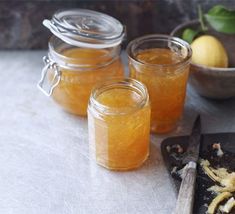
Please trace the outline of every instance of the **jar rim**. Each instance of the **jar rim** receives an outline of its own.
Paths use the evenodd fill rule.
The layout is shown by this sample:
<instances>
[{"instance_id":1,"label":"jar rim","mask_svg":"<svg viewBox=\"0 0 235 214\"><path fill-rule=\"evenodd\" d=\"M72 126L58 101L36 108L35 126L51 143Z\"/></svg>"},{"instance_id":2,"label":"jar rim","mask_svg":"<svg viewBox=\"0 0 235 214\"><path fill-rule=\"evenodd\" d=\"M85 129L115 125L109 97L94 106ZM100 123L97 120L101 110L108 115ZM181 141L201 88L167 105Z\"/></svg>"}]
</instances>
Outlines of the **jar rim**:
<instances>
[{"instance_id":1,"label":"jar rim","mask_svg":"<svg viewBox=\"0 0 235 214\"><path fill-rule=\"evenodd\" d=\"M148 66L153 68L157 68L176 67L180 67L190 63L192 54L192 50L190 45L185 41L177 37L170 36L162 34L151 34L143 36L137 38L133 40L128 44L126 49L128 56L128 58L132 60L136 63L140 65ZM142 44L146 42L151 42L149 41L172 42L179 45L187 50L187 54L186 57L184 57L182 61L170 64L154 64L140 61L135 57L133 48L136 44L137 47Z\"/></svg>"},{"instance_id":2,"label":"jar rim","mask_svg":"<svg viewBox=\"0 0 235 214\"><path fill-rule=\"evenodd\" d=\"M60 51L56 50L56 42L61 42L60 46L61 45L65 45L69 48L65 48L68 49L79 48L79 47L71 45L65 42L59 38L54 35L52 35L49 40L48 45L49 49L49 53L48 55L50 59L50 60L54 61L61 67L69 70L80 69L84 70L88 69L89 70L91 69L91 65L87 64L82 64L81 62L77 63L70 63L72 62L76 62L78 58L76 57L68 57L64 55ZM114 46L116 47L112 47L101 49L98 50L108 50L103 52L105 53L101 55L97 58L102 62L106 62L105 63L101 63L96 65L97 66L92 65L92 69L98 69L106 66L110 64L118 58L120 54L121 49L120 46ZM107 59L110 58L110 60L105 61L101 59ZM90 49L88 48L82 48L81 46L81 49ZM83 59L83 57L82 57L78 59ZM84 59L88 59L85 56Z\"/></svg>"},{"instance_id":3,"label":"jar rim","mask_svg":"<svg viewBox=\"0 0 235 214\"><path fill-rule=\"evenodd\" d=\"M108 115L113 115L117 113L117 111L119 115L128 114L129 114L138 110L144 107L149 101L149 95L146 86L141 82L137 80L130 78L123 78L119 77L121 78L109 78L103 81L98 83L92 90L91 95L89 101L88 110L93 106L98 112L107 114ZM141 95L141 100L135 105L137 106L129 107L110 107L106 105L102 104L96 99L99 95L115 86L120 88L137 90L140 95Z\"/></svg>"}]
</instances>

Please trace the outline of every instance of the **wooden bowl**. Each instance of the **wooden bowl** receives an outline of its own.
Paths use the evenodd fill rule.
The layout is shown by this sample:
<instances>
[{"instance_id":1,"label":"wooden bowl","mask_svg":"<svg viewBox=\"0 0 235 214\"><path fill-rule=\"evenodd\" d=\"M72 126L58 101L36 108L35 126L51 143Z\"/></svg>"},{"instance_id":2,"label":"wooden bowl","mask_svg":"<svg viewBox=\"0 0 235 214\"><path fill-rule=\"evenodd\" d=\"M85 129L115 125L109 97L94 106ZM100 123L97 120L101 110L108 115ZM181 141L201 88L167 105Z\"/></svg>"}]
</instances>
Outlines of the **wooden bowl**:
<instances>
[{"instance_id":1,"label":"wooden bowl","mask_svg":"<svg viewBox=\"0 0 235 214\"><path fill-rule=\"evenodd\" d=\"M229 35L217 32L210 28L207 34L212 35L219 39L224 46L227 51L229 59L229 68L219 68L203 66L198 64L191 63L190 72L189 83L200 95L208 98L217 99L225 99L230 98L235 96L235 35ZM173 30L171 34L172 36L181 37L184 29L188 28L197 29L200 25L198 20L194 20L179 25Z\"/></svg>"}]
</instances>

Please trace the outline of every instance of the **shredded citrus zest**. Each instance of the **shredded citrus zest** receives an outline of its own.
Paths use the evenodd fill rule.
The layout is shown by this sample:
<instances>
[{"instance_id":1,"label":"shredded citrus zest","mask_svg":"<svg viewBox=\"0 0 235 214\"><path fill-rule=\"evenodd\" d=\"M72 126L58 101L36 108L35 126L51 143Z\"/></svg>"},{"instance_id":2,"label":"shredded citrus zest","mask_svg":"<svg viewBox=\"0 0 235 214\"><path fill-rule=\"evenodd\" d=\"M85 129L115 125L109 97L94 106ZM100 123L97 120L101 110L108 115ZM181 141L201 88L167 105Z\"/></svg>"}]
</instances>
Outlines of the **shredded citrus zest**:
<instances>
[{"instance_id":1,"label":"shredded citrus zest","mask_svg":"<svg viewBox=\"0 0 235 214\"><path fill-rule=\"evenodd\" d=\"M232 196L233 195L229 192L222 192L224 193L220 193L217 197L214 198L208 207L207 213L210 214L214 214L215 210L219 204L220 203L225 199Z\"/></svg>"}]
</instances>

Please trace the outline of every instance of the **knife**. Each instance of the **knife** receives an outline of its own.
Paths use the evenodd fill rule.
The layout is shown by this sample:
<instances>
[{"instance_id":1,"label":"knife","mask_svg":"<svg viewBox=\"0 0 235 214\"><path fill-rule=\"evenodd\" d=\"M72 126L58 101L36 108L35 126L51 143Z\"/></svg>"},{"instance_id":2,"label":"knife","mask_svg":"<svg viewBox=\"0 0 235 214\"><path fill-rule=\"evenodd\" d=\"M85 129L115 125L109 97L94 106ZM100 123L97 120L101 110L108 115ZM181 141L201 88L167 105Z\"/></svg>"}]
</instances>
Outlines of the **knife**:
<instances>
[{"instance_id":1,"label":"knife","mask_svg":"<svg viewBox=\"0 0 235 214\"><path fill-rule=\"evenodd\" d=\"M175 209L174 214L192 214L193 208L195 183L196 179L197 163L199 155L200 142L201 136L201 124L200 115L198 115L194 123L192 130L192 132L189 138L188 146L187 150L184 155L183 160L182 159L183 164L186 164L183 170L182 176L182 180Z\"/></svg>"}]
</instances>

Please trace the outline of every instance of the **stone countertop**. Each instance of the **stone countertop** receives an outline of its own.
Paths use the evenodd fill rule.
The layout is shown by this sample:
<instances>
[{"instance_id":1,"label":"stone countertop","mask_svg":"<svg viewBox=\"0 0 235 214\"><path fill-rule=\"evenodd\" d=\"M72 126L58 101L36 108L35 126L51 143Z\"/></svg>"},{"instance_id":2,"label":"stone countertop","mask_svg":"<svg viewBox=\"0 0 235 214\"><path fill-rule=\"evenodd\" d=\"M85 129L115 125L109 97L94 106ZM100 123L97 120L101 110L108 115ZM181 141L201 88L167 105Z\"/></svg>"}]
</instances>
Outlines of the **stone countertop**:
<instances>
[{"instance_id":1,"label":"stone countertop","mask_svg":"<svg viewBox=\"0 0 235 214\"><path fill-rule=\"evenodd\" d=\"M235 99L220 102L207 100L197 95L192 89L188 88L186 104L184 114L177 130L169 135L152 135L150 157L142 167L137 170L128 172L113 172L98 166L89 160L88 145L87 120L67 113L60 109L51 99L46 97L36 88L36 84L39 79L42 66L42 56L47 52L43 51L0 51L0 82L0 89L1 93L0 104L0 206L0 213L8 214L12 213L17 214L53 214L121 214L167 214L171 213L175 205L176 197L160 153L160 142L168 136L189 134L196 114L201 113L204 133L223 132L235 132Z\"/></svg>"}]
</instances>

